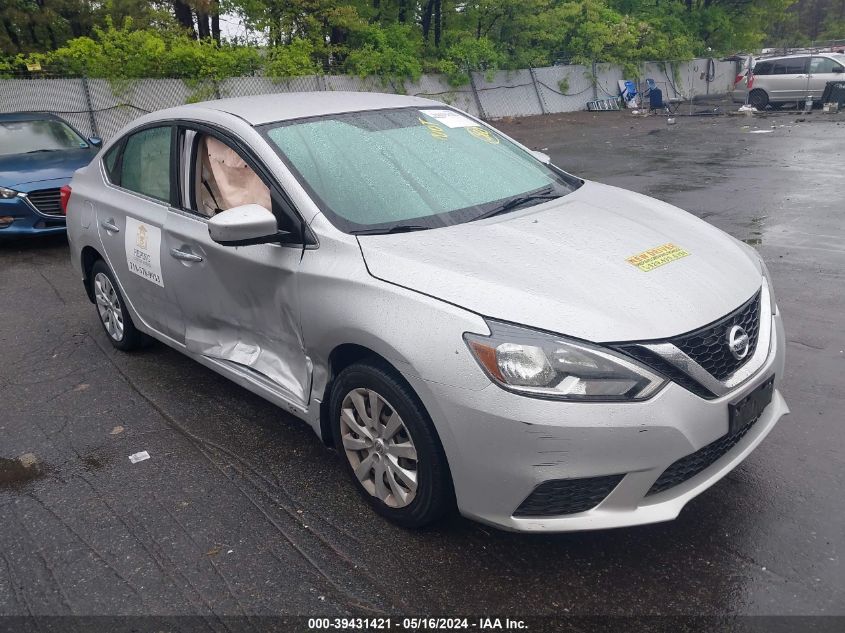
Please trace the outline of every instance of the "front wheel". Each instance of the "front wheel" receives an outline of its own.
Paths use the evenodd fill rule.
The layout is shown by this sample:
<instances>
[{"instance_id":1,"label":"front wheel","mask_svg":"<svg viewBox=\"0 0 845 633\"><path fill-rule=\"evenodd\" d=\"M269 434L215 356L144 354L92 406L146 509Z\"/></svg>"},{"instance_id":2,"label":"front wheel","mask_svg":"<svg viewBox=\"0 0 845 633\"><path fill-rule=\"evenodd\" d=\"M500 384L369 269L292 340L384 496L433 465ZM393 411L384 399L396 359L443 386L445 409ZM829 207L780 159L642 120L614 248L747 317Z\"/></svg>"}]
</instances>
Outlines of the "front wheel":
<instances>
[{"instance_id":1,"label":"front wheel","mask_svg":"<svg viewBox=\"0 0 845 633\"><path fill-rule=\"evenodd\" d=\"M100 321L111 343L114 347L123 351L130 351L144 346L148 341L148 337L141 332L137 330L128 312L112 273L104 261L99 260L94 263L91 273L92 277L91 281L95 303Z\"/></svg>"},{"instance_id":2,"label":"front wheel","mask_svg":"<svg viewBox=\"0 0 845 633\"><path fill-rule=\"evenodd\" d=\"M435 429L417 396L406 382L391 368L384 363L375 361L358 363L343 370L335 380L331 391L330 412L335 446L342 457L354 484L377 513L404 527L418 528L436 521L454 506L454 495L447 461Z\"/></svg>"}]
</instances>

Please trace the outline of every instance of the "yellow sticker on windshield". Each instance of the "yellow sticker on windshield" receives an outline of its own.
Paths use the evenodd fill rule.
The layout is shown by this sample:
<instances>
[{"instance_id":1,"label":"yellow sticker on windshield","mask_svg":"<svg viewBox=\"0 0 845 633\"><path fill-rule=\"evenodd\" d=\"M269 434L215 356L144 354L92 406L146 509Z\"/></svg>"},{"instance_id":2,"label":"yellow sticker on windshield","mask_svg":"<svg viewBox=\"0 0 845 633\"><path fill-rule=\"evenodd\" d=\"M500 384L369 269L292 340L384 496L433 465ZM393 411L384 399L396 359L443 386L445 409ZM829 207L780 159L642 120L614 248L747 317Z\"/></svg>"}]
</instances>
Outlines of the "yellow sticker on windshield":
<instances>
[{"instance_id":1,"label":"yellow sticker on windshield","mask_svg":"<svg viewBox=\"0 0 845 633\"><path fill-rule=\"evenodd\" d=\"M465 128L469 134L486 142L492 144L498 144L500 143L499 139L488 130L483 128L479 126L474 126Z\"/></svg>"},{"instance_id":2,"label":"yellow sticker on windshield","mask_svg":"<svg viewBox=\"0 0 845 633\"><path fill-rule=\"evenodd\" d=\"M648 272L654 269L687 256L691 254L683 249L672 243L667 243L627 258L626 261L643 271Z\"/></svg>"},{"instance_id":3,"label":"yellow sticker on windshield","mask_svg":"<svg viewBox=\"0 0 845 633\"><path fill-rule=\"evenodd\" d=\"M418 119L422 125L424 125L428 130L433 138L440 140L444 140L448 139L447 133L439 125L418 117Z\"/></svg>"}]
</instances>

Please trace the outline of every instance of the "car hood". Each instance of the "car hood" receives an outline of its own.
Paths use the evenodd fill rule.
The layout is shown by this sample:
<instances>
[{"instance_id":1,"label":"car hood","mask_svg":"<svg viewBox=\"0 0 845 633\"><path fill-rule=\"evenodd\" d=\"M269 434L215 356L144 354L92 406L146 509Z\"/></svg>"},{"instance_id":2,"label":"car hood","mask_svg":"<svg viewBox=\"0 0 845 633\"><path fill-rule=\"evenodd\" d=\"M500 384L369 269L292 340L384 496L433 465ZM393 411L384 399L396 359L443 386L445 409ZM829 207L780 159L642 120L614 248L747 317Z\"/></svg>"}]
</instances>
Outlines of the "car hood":
<instances>
[{"instance_id":1,"label":"car hood","mask_svg":"<svg viewBox=\"0 0 845 633\"><path fill-rule=\"evenodd\" d=\"M6 186L14 189L18 185L62 178L70 179L76 170L88 164L97 153L91 148L76 149L24 154L0 155L0 186Z\"/></svg>"},{"instance_id":2,"label":"car hood","mask_svg":"<svg viewBox=\"0 0 845 633\"><path fill-rule=\"evenodd\" d=\"M752 296L762 284L762 272L756 259L733 238L705 222L667 203L614 187L589 182L563 198L494 218L432 230L380 236L358 236L367 268L374 277L444 300L482 315L598 342L660 339L697 329L730 312ZM626 259L669 242L690 254L645 272Z\"/></svg>"}]
</instances>

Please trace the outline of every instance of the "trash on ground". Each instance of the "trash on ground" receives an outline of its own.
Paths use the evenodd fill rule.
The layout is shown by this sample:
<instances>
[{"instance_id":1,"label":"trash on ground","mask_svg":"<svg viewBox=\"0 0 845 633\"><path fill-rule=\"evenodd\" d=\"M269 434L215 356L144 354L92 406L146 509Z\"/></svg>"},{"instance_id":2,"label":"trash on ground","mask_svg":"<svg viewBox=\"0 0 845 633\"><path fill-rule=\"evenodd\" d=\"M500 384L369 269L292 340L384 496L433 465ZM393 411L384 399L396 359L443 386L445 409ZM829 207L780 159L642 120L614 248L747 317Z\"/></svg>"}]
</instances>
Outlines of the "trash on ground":
<instances>
[{"instance_id":1,"label":"trash on ground","mask_svg":"<svg viewBox=\"0 0 845 633\"><path fill-rule=\"evenodd\" d=\"M124 432L125 428L121 425L117 425L111 430L110 435L116 435L121 433Z\"/></svg>"},{"instance_id":2,"label":"trash on ground","mask_svg":"<svg viewBox=\"0 0 845 633\"><path fill-rule=\"evenodd\" d=\"M150 459L150 454L146 451L143 451L136 453L129 456L129 461L133 464Z\"/></svg>"},{"instance_id":3,"label":"trash on ground","mask_svg":"<svg viewBox=\"0 0 845 633\"><path fill-rule=\"evenodd\" d=\"M37 457L32 453L26 453L15 459L0 458L0 487L5 486L12 486L22 484L43 474L44 470L39 462Z\"/></svg>"},{"instance_id":4,"label":"trash on ground","mask_svg":"<svg viewBox=\"0 0 845 633\"><path fill-rule=\"evenodd\" d=\"M758 129L756 130L752 130L748 133L757 134L770 133L774 130L770 129Z\"/></svg>"}]
</instances>

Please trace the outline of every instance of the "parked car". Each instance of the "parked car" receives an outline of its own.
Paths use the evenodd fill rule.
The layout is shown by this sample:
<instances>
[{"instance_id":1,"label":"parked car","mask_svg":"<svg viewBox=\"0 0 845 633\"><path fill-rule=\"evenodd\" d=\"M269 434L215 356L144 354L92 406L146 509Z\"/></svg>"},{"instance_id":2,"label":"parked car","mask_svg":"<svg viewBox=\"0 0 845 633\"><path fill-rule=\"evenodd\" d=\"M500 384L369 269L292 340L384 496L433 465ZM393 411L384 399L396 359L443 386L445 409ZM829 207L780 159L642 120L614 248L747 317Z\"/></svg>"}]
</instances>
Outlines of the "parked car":
<instances>
[{"instance_id":1,"label":"parked car","mask_svg":"<svg viewBox=\"0 0 845 633\"><path fill-rule=\"evenodd\" d=\"M456 505L465 516L514 531L563 531L627 526L673 519L685 504L737 466L789 411L778 388L784 369L785 338L767 270L755 250L691 215L655 199L574 177L485 123L437 101L398 95L332 92L256 96L183 106L143 116L114 138L91 164L75 173L66 202L72 262L113 346L128 352L153 337L305 420L341 457L355 486L378 512L403 526L424 526Z\"/></svg>"},{"instance_id":2,"label":"parked car","mask_svg":"<svg viewBox=\"0 0 845 633\"><path fill-rule=\"evenodd\" d=\"M749 103L759 109L791 102L803 102L809 97L816 103L820 102L827 82L845 80L845 55L833 53L810 54L758 59L754 62L751 73L746 73L738 77L732 95L734 102L744 102L747 94Z\"/></svg>"},{"instance_id":3,"label":"parked car","mask_svg":"<svg viewBox=\"0 0 845 633\"><path fill-rule=\"evenodd\" d=\"M74 171L90 162L101 143L100 138L85 138L68 123L55 114L25 113L0 114L0 238L16 236L59 233L65 233L65 218L60 203L60 188L68 183Z\"/></svg>"}]
</instances>

